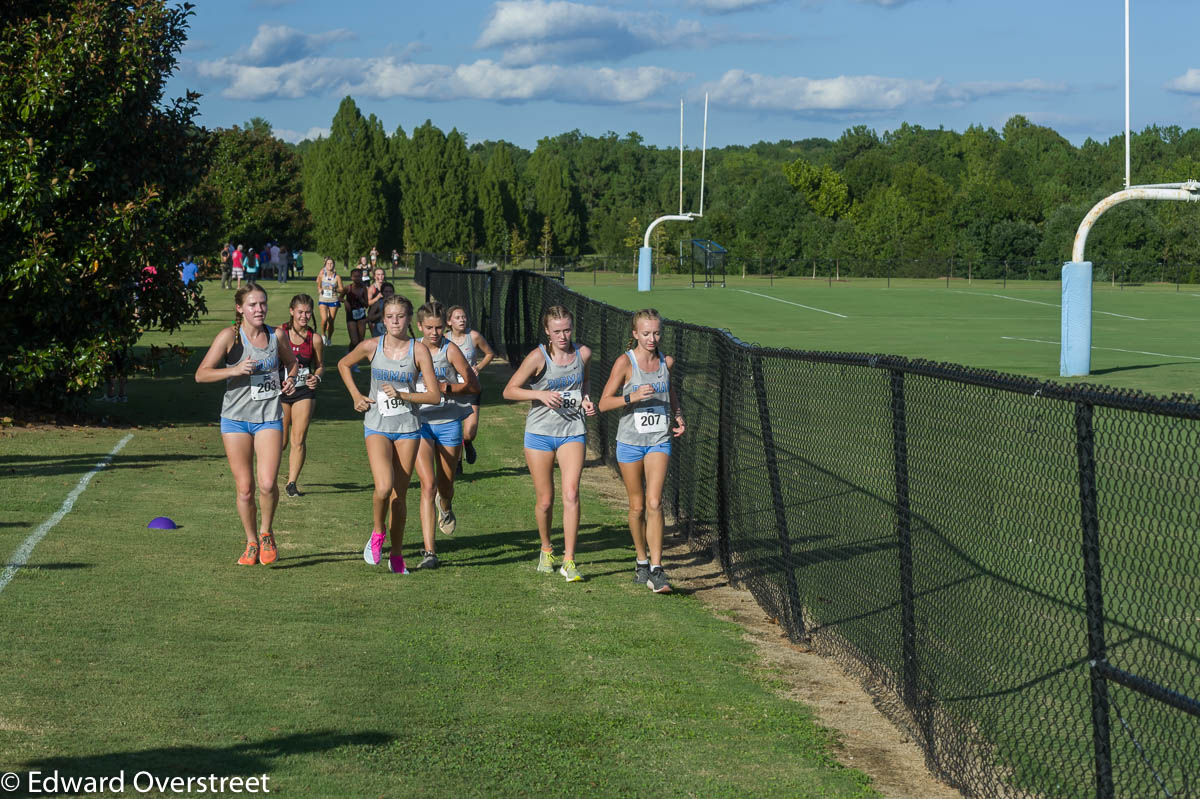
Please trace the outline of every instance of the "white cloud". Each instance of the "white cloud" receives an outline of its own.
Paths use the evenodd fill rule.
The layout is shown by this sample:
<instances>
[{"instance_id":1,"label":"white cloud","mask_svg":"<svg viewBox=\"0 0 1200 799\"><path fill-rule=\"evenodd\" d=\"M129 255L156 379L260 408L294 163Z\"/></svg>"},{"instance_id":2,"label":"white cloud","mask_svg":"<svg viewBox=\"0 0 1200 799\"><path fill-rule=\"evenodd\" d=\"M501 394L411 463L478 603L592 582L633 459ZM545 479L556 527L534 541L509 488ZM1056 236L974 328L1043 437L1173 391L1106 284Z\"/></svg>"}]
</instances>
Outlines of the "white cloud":
<instances>
[{"instance_id":1,"label":"white cloud","mask_svg":"<svg viewBox=\"0 0 1200 799\"><path fill-rule=\"evenodd\" d=\"M242 57L249 64L255 66L276 66L310 56L315 51L319 52L329 43L354 39L355 35L349 30L339 29L317 34L308 34L285 25L265 25L260 25L254 38Z\"/></svg>"},{"instance_id":2,"label":"white cloud","mask_svg":"<svg viewBox=\"0 0 1200 799\"><path fill-rule=\"evenodd\" d=\"M893 110L907 106L940 103L962 104L990 96L1015 93L1066 93L1066 85L1034 79L1012 82L983 82L948 84L943 79L921 80L865 75L815 79L803 77L773 76L730 70L717 81L704 87L712 101L729 107L760 111L783 111L822 114L854 114Z\"/></svg>"},{"instance_id":3,"label":"white cloud","mask_svg":"<svg viewBox=\"0 0 1200 799\"><path fill-rule=\"evenodd\" d=\"M1175 78L1167 83L1165 87L1170 91L1177 93L1188 94L1200 94L1200 69L1196 69L1192 68L1187 70L1183 75Z\"/></svg>"},{"instance_id":4,"label":"white cloud","mask_svg":"<svg viewBox=\"0 0 1200 799\"><path fill-rule=\"evenodd\" d=\"M527 67L509 67L487 60L455 66L407 63L395 57L360 59L307 58L279 66L261 67L232 62L228 59L200 63L199 74L229 82L221 94L232 99L257 100L272 98L294 99L331 92L362 95L383 99L397 97L431 100L477 99L510 102L547 100L596 104L642 102L693 76L658 67L637 67L622 69L542 65Z\"/></svg>"},{"instance_id":5,"label":"white cloud","mask_svg":"<svg viewBox=\"0 0 1200 799\"><path fill-rule=\"evenodd\" d=\"M742 34L707 32L696 21L682 20L672 22L658 14L622 11L561 0L502 0L494 4L492 13L475 45L481 49L497 48L502 51L501 62L512 67L545 62L573 62L620 59L649 50L705 47L717 41L746 40Z\"/></svg>"},{"instance_id":6,"label":"white cloud","mask_svg":"<svg viewBox=\"0 0 1200 799\"><path fill-rule=\"evenodd\" d=\"M708 13L719 14L725 14L751 10L777 4L781 0L688 0L688 5Z\"/></svg>"},{"instance_id":7,"label":"white cloud","mask_svg":"<svg viewBox=\"0 0 1200 799\"><path fill-rule=\"evenodd\" d=\"M315 140L319 138L328 138L330 135L330 128L314 126L303 132L287 129L275 129L273 132L276 137L282 140L295 144L305 140Z\"/></svg>"}]
</instances>

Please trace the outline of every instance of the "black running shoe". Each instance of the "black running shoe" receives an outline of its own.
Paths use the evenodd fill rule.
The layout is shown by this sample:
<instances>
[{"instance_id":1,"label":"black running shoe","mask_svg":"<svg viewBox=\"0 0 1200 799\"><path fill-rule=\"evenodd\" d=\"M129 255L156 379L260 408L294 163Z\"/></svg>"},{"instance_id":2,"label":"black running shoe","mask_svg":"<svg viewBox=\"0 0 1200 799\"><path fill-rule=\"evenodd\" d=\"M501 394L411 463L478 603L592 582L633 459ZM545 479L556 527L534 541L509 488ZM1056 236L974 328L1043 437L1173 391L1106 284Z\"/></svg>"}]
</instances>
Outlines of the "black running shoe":
<instances>
[{"instance_id":1,"label":"black running shoe","mask_svg":"<svg viewBox=\"0 0 1200 799\"><path fill-rule=\"evenodd\" d=\"M288 482L285 488L286 495L289 497L294 498L302 496L301 492L299 492L296 486L295 482Z\"/></svg>"},{"instance_id":2,"label":"black running shoe","mask_svg":"<svg viewBox=\"0 0 1200 799\"><path fill-rule=\"evenodd\" d=\"M438 568L439 564L439 560L435 553L422 550L422 560L417 568L424 570L430 570Z\"/></svg>"},{"instance_id":3,"label":"black running shoe","mask_svg":"<svg viewBox=\"0 0 1200 799\"><path fill-rule=\"evenodd\" d=\"M464 442L465 461L469 464L475 464L477 455L472 441L468 440Z\"/></svg>"}]
</instances>

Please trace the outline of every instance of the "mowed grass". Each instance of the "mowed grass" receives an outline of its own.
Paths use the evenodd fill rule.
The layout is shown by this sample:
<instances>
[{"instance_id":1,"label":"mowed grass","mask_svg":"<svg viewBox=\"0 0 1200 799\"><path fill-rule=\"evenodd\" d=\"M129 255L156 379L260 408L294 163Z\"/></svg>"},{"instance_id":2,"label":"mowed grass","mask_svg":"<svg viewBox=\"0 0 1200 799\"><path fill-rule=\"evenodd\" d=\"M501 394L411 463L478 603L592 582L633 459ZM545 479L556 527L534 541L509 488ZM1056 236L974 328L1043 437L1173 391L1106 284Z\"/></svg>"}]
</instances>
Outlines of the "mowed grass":
<instances>
[{"instance_id":1,"label":"mowed grass","mask_svg":"<svg viewBox=\"0 0 1200 799\"><path fill-rule=\"evenodd\" d=\"M726 288L691 288L689 275L659 277L650 293L638 293L635 275L608 273L584 273L568 273L566 283L571 289L622 308L656 307L669 318L725 329L744 340L766 346L825 351L894 354L1058 381L1061 320L1059 282L1045 281L911 280L855 279L839 282L793 277L780 279L727 277ZM1200 286L1152 285L1122 288L1098 282L1093 289L1092 376L1062 382L1087 382L1160 394L1200 392Z\"/></svg>"},{"instance_id":2,"label":"mowed grass","mask_svg":"<svg viewBox=\"0 0 1200 799\"><path fill-rule=\"evenodd\" d=\"M299 500L282 499L275 527L282 557L273 567L236 567L243 542L216 420L221 386L194 384L191 374L213 335L231 316L231 293L206 284L211 314L205 323L171 336L149 335L142 343L183 342L196 349L187 364L166 364L161 377L132 379L129 404L92 406L125 427L13 431L0 438L0 549L11 554L124 435L134 435L0 594L4 623L0 628L0 770L95 777L148 770L159 776L267 774L274 793L320 796L673 795L700 796L873 796L867 777L836 764L837 741L803 707L779 698L737 627L711 616L687 591L660 597L630 583L632 553L623 514L586 487L579 564L588 581L577 585L537 573L532 491L521 454L522 410L497 399L507 367L495 366L489 379L479 461L459 479L457 535L438 538L443 569L401 577L364 564L360 553L370 525L370 481L360 423L334 373L321 386ZM273 322L282 321L287 299L312 281L281 287L269 282ZM420 548L414 488L405 552ZM182 525L178 531L150 531L145 524L163 514ZM330 361L344 353L346 334L341 317Z\"/></svg>"}]
</instances>

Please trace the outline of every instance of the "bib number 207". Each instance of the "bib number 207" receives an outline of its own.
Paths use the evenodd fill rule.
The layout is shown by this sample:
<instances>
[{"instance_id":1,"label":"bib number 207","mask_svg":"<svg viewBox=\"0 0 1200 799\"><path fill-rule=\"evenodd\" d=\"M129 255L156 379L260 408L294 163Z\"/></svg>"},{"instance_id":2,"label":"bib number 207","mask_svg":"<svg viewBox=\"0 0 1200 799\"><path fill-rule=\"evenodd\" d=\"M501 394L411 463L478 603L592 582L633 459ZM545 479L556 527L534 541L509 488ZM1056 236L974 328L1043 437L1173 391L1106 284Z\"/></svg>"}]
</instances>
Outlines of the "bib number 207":
<instances>
[{"instance_id":1,"label":"bib number 207","mask_svg":"<svg viewBox=\"0 0 1200 799\"><path fill-rule=\"evenodd\" d=\"M642 412L636 412L634 416L635 427L638 433L659 433L666 432L668 428L668 422L666 413Z\"/></svg>"}]
</instances>

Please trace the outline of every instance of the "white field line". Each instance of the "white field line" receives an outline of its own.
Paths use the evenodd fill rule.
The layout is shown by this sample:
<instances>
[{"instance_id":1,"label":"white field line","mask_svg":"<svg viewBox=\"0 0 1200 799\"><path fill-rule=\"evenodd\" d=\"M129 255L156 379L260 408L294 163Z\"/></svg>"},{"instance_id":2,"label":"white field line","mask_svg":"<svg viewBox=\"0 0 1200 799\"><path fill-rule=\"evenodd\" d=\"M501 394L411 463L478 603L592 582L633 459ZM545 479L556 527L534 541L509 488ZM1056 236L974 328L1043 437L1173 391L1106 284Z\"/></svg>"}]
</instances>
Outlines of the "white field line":
<instances>
[{"instance_id":1,"label":"white field line","mask_svg":"<svg viewBox=\"0 0 1200 799\"><path fill-rule=\"evenodd\" d=\"M956 291L955 293L971 295L972 296L986 296L1014 301L1047 306L1052 307L1061 308L1061 304L1050 303L989 293L968 292L962 291ZM1108 312L1094 310L1095 313L1138 321L1148 321L1147 319Z\"/></svg>"},{"instance_id":2,"label":"white field line","mask_svg":"<svg viewBox=\"0 0 1200 799\"><path fill-rule=\"evenodd\" d=\"M1187 356L1174 354L1168 354L1145 351L1140 351L1125 349L1094 346L1090 349L1097 350L1114 351L1132 354L1140 354L1168 358L1180 358L1188 360L1200 361L1200 357ZM1000 339L1056 345L1060 345L1059 341L1051 341L1005 336Z\"/></svg>"},{"instance_id":3,"label":"white field line","mask_svg":"<svg viewBox=\"0 0 1200 799\"><path fill-rule=\"evenodd\" d=\"M76 486L67 497L60 509L36 528L13 554L4 570L0 575L0 592L11 581L21 567L25 565L37 544L47 535L50 530L70 512L79 496L83 493L93 477L110 463L115 455L134 437L132 432L120 440L110 453L95 465L94 469L82 477Z\"/></svg>"},{"instance_id":4,"label":"white field line","mask_svg":"<svg viewBox=\"0 0 1200 799\"><path fill-rule=\"evenodd\" d=\"M838 313L813 307L774 297L746 290L738 290L743 293L780 302L810 310L832 315L843 319L848 318L848 316Z\"/></svg>"}]
</instances>

